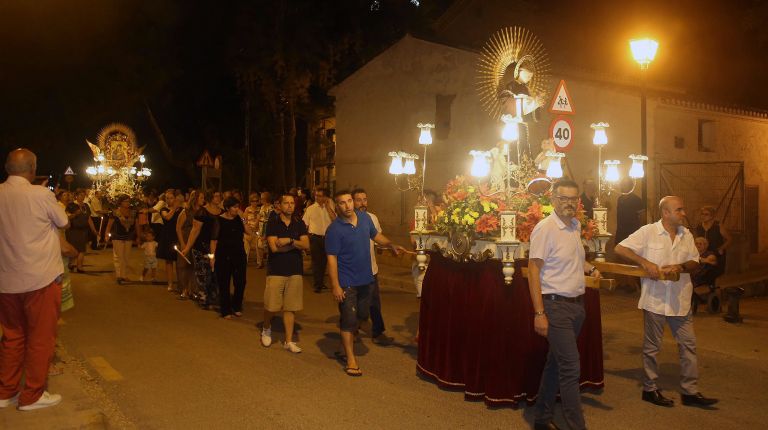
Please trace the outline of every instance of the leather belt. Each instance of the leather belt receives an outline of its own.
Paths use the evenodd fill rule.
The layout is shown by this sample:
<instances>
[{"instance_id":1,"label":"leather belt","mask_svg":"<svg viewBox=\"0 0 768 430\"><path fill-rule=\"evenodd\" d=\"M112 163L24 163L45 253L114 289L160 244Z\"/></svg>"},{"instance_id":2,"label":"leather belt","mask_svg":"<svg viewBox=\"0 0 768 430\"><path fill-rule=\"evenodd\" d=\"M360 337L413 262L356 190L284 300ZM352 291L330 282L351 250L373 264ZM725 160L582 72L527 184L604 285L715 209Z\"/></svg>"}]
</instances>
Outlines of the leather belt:
<instances>
[{"instance_id":1,"label":"leather belt","mask_svg":"<svg viewBox=\"0 0 768 430\"><path fill-rule=\"evenodd\" d=\"M324 235L319 235L310 233L310 237L311 236L317 237L324 238Z\"/></svg>"},{"instance_id":2,"label":"leather belt","mask_svg":"<svg viewBox=\"0 0 768 430\"><path fill-rule=\"evenodd\" d=\"M555 294L542 294L543 299L547 300L558 301L562 301L570 303L583 303L583 295L575 297L568 297Z\"/></svg>"}]
</instances>

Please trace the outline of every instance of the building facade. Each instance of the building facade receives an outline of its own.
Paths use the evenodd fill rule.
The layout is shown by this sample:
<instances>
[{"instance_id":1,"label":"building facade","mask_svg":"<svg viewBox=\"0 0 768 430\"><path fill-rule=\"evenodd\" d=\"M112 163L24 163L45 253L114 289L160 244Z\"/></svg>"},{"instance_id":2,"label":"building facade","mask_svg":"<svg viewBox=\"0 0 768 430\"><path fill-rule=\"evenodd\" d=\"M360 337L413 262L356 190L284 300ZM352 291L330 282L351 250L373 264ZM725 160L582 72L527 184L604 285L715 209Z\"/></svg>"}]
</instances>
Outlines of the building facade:
<instances>
[{"instance_id":1,"label":"building facade","mask_svg":"<svg viewBox=\"0 0 768 430\"><path fill-rule=\"evenodd\" d=\"M427 149L426 188L441 192L446 182L457 175L469 173L471 149L488 150L498 142L501 123L489 117L481 106L476 85L477 52L406 36L333 88L336 101L336 181L338 187L364 186L384 229L394 236L405 236L410 225L416 191L399 191L393 176L388 174L389 151L400 150L423 155L417 123L435 122L434 143ZM765 251L768 246L768 229L761 228L758 212L768 201L768 167L762 162L768 154L768 116L763 112L696 103L686 100L684 92L676 89L650 87L648 91L647 124L649 161L646 167L649 217L656 218L656 203L663 193L674 191L686 198L693 226L697 206L705 204L718 206L718 215L727 226L753 239L752 252ZM578 182L597 175L597 149L592 143L592 122L609 122L609 143L603 150L603 159L619 159L622 163L622 174L626 176L630 154L640 154L640 83L562 68L552 74L552 93L560 80L565 80L576 114L569 116L573 123L573 145L566 157L565 172ZM525 150L536 156L540 142L548 137L553 116L544 110L537 122L529 122ZM610 211L609 229L615 230L615 210ZM615 192L608 200L610 210L616 197Z\"/></svg>"}]
</instances>

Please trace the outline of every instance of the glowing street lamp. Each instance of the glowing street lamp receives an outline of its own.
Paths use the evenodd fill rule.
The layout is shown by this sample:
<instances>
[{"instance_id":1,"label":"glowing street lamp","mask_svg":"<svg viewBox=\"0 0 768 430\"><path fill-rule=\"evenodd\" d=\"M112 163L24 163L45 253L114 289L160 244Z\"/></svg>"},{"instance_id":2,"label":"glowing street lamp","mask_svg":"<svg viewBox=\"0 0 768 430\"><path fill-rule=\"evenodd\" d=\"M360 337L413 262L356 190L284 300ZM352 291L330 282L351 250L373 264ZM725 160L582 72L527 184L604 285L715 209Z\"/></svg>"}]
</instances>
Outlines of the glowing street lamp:
<instances>
[{"instance_id":1,"label":"glowing street lamp","mask_svg":"<svg viewBox=\"0 0 768 430\"><path fill-rule=\"evenodd\" d=\"M646 70L650 64L654 59L659 45L657 41L649 38L644 38L642 39L634 39L629 41L631 51L634 59L640 66L642 70Z\"/></svg>"},{"instance_id":2,"label":"glowing street lamp","mask_svg":"<svg viewBox=\"0 0 768 430\"><path fill-rule=\"evenodd\" d=\"M390 152L388 155L393 158L392 159L389 169L389 173L395 175L399 175L403 173L403 165L402 158L398 152Z\"/></svg>"},{"instance_id":3,"label":"glowing street lamp","mask_svg":"<svg viewBox=\"0 0 768 430\"><path fill-rule=\"evenodd\" d=\"M635 60L640 65L641 73L641 104L640 108L641 120L641 155L647 155L647 107L646 84L646 73L650 63L654 60L659 46L658 42L649 38L629 40L630 49ZM643 175L641 199L647 205L647 181Z\"/></svg>"}]
</instances>

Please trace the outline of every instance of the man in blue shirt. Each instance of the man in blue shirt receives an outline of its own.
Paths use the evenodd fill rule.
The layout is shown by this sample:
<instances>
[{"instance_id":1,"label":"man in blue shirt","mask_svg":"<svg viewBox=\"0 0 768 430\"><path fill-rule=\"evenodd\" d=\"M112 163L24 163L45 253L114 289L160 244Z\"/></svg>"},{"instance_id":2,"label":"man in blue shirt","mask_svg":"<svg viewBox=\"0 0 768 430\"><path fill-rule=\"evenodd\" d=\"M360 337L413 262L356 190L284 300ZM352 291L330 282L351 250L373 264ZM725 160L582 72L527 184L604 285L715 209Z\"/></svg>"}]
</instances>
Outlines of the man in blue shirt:
<instances>
[{"instance_id":1,"label":"man in blue shirt","mask_svg":"<svg viewBox=\"0 0 768 430\"><path fill-rule=\"evenodd\" d=\"M339 304L341 337L347 360L345 371L349 376L362 376L353 351L353 333L359 328L359 322L368 319L371 295L371 285L374 281L371 263L370 244L371 239L381 246L390 248L396 255L405 249L394 244L376 229L370 217L365 211L355 211L353 198L350 191L342 190L335 193L334 199L338 216L327 229L325 240L328 268L334 298Z\"/></svg>"}]
</instances>

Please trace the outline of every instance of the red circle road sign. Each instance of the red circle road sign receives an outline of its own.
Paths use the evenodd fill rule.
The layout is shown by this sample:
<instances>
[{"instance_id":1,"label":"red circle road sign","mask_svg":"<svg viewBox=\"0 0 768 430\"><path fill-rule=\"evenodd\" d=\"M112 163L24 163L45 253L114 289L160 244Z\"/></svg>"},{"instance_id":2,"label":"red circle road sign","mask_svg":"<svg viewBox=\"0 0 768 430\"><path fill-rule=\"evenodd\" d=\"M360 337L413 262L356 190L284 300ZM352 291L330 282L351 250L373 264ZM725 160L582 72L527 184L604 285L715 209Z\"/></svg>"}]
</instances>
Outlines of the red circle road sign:
<instances>
[{"instance_id":1,"label":"red circle road sign","mask_svg":"<svg viewBox=\"0 0 768 430\"><path fill-rule=\"evenodd\" d=\"M553 139L555 144L555 148L557 152L567 152L572 148L573 140L573 129L574 129L572 121L568 118L560 116L554 119L551 124L549 133L549 137Z\"/></svg>"}]
</instances>

